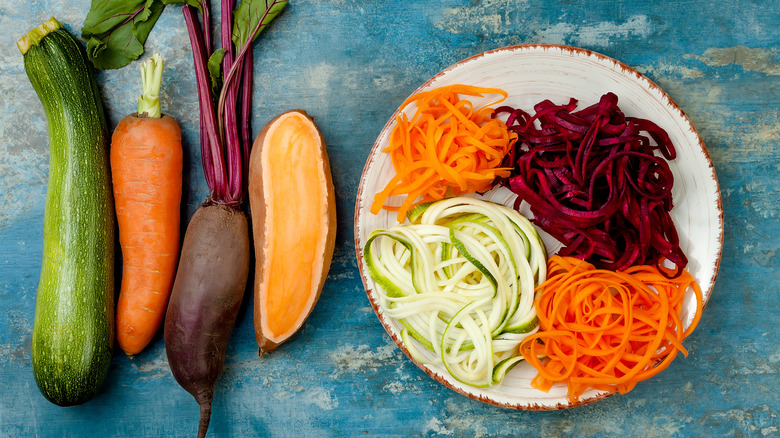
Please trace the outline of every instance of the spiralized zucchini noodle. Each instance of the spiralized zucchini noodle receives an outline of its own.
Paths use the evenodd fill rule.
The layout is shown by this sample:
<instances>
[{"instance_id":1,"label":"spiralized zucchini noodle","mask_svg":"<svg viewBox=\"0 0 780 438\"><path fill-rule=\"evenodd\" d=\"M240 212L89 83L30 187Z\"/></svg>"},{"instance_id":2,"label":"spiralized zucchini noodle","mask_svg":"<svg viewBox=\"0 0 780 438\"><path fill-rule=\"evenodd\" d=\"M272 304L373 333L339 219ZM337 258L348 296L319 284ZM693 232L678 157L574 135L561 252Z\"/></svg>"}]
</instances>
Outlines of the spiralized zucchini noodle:
<instances>
[{"instance_id":1,"label":"spiralized zucchini noodle","mask_svg":"<svg viewBox=\"0 0 780 438\"><path fill-rule=\"evenodd\" d=\"M500 382L508 370L523 358L517 349L522 340L538 330L538 322L533 304L535 287L546 280L546 252L542 240L529 220L511 208L470 197L456 197L421 205L416 212L409 212L413 223L372 232L365 245L364 255L369 273L376 283L380 307L385 315L398 321L402 326L401 334L404 345L414 360L427 364L442 364L453 378L470 386L483 387Z\"/></svg>"}]
</instances>

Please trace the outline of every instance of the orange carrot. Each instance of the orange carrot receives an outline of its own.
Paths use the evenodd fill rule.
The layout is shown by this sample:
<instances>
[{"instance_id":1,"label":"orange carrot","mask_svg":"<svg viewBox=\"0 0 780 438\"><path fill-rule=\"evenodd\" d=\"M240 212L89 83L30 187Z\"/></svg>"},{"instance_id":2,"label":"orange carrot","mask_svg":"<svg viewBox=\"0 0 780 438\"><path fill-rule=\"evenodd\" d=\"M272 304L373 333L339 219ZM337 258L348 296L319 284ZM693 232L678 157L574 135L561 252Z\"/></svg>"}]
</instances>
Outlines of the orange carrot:
<instances>
[{"instance_id":1,"label":"orange carrot","mask_svg":"<svg viewBox=\"0 0 780 438\"><path fill-rule=\"evenodd\" d=\"M534 387L547 392L556 381L567 384L569 401L575 404L588 388L625 394L633 389L637 383L653 376L666 368L679 352L688 355L681 342L696 328L702 309L702 295L699 286L687 271L675 278L668 278L672 272L661 272L657 266L635 266L623 271L599 270L589 263L573 258L554 255L548 260L548 280L538 287L535 305L540 324L540 331L524 340L520 347L522 355L539 372L532 382ZM680 317L684 295L689 286L693 290L697 301L696 313L689 327L684 330Z\"/></svg>"},{"instance_id":2,"label":"orange carrot","mask_svg":"<svg viewBox=\"0 0 780 438\"><path fill-rule=\"evenodd\" d=\"M141 66L145 92L139 99L139 111L122 119L113 133L110 155L116 209L123 263L121 287L117 305L117 340L121 349L129 356L140 353L150 342L160 327L167 305L176 271L180 244L180 207L182 188L182 158L181 131L176 121L169 116L160 114L159 94L162 59L156 55Z\"/></svg>"},{"instance_id":3,"label":"orange carrot","mask_svg":"<svg viewBox=\"0 0 780 438\"><path fill-rule=\"evenodd\" d=\"M396 125L391 134L388 147L383 150L390 155L396 174L381 192L376 194L370 211L376 215L382 208L392 211L398 211L398 221L402 222L410 208L422 202L439 200L445 197L489 190L495 178L508 176L511 168L500 168L502 160L518 136L509 131L503 121L491 117L493 110L489 107L505 100L508 93L499 89L460 85L451 85L415 94L402 103L402 108L414 102L418 108L410 121L404 112L396 116ZM480 97L485 94L496 94L503 96L497 101L476 109L469 100L460 100L460 95ZM384 205L388 198L397 195L407 195L400 206Z\"/></svg>"}]
</instances>

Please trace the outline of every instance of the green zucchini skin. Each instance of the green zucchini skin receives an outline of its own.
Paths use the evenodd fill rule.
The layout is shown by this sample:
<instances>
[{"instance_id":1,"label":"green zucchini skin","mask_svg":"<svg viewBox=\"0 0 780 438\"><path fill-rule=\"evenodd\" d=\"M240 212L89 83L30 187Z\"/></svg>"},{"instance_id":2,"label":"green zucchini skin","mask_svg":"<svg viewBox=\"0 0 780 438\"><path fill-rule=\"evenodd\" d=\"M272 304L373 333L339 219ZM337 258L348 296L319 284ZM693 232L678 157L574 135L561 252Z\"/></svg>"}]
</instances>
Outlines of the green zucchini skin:
<instances>
[{"instance_id":1,"label":"green zucchini skin","mask_svg":"<svg viewBox=\"0 0 780 438\"><path fill-rule=\"evenodd\" d=\"M108 158L108 137L105 116L93 69L81 44L65 29L59 28L48 33L24 54L25 70L43 106L48 124L50 155L50 164L43 232L43 259L36 304L31 355L34 378L41 392L50 401L61 406L70 406L83 403L92 398L101 388L109 369L113 348L114 328L114 209Z\"/></svg>"}]
</instances>

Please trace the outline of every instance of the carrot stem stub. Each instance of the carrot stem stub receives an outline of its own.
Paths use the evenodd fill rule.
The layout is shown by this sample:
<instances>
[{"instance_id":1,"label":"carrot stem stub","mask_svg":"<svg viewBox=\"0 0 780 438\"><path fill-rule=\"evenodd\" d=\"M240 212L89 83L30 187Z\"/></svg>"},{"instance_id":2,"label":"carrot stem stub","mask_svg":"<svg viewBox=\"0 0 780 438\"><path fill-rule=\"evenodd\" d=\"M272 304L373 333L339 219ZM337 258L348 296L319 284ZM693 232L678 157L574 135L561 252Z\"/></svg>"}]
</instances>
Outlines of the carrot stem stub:
<instances>
[{"instance_id":1,"label":"carrot stem stub","mask_svg":"<svg viewBox=\"0 0 780 438\"><path fill-rule=\"evenodd\" d=\"M520 347L521 354L539 372L532 382L533 387L547 392L556 381L568 386L568 398L571 403L577 403L588 388L626 394L639 383L665 370L680 351L687 357L687 351L681 343L695 328L701 316L703 297L698 284L686 270L675 278L669 278L669 272L662 272L663 267L651 266L635 266L622 271L601 270L586 262L575 258L554 255L549 260L547 281L538 287L535 306L540 324L540 331L524 340ZM684 295L691 287L697 302L696 312L690 325L685 329L680 319Z\"/></svg>"},{"instance_id":2,"label":"carrot stem stub","mask_svg":"<svg viewBox=\"0 0 780 438\"><path fill-rule=\"evenodd\" d=\"M159 54L155 54L141 65L142 87L143 91L138 100L138 115L151 118L161 118L161 106L159 96L161 86L163 66L163 60Z\"/></svg>"},{"instance_id":3,"label":"carrot stem stub","mask_svg":"<svg viewBox=\"0 0 780 438\"><path fill-rule=\"evenodd\" d=\"M511 169L499 167L504 157L518 136L508 130L504 122L492 117L494 111L489 107L505 100L508 94L501 89L470 86L457 84L414 94L402 104L402 109L412 103L416 104L416 111L410 120L405 113L399 113L387 147L384 151L389 154L396 174L381 192L376 194L371 209L372 214L377 214L382 209L398 212L398 221L403 222L407 211L419 203L432 201L468 193L487 191L497 177L507 177ZM497 94L502 98L485 106L477 107L461 96L481 97L487 94ZM400 206L387 204L388 198L399 195L406 196Z\"/></svg>"}]
</instances>

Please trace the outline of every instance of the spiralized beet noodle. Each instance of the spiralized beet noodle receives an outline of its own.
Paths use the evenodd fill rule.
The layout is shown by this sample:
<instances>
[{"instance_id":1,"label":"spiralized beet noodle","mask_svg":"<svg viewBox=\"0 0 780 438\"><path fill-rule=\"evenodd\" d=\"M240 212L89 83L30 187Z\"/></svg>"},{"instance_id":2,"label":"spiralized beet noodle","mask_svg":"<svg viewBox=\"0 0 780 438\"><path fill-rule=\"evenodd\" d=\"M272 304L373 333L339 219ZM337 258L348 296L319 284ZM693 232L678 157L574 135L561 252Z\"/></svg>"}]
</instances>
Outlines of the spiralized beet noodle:
<instances>
[{"instance_id":1,"label":"spiralized beet noodle","mask_svg":"<svg viewBox=\"0 0 780 438\"><path fill-rule=\"evenodd\" d=\"M558 255L584 259L603 269L622 270L634 265L657 265L666 259L676 265L678 274L687 264L687 258L680 248L678 236L671 217L673 176L666 160L674 160L676 153L668 134L652 121L625 116L617 105L618 96L607 92L595 105L576 111L577 101L572 98L567 105L556 105L547 99L535 105L533 116L521 109L503 106L496 109L495 115L508 114L507 126L520 137L504 160L502 167L514 167L511 175L502 182L519 195L515 208L524 200L529 203L536 224L564 244Z\"/></svg>"}]
</instances>

